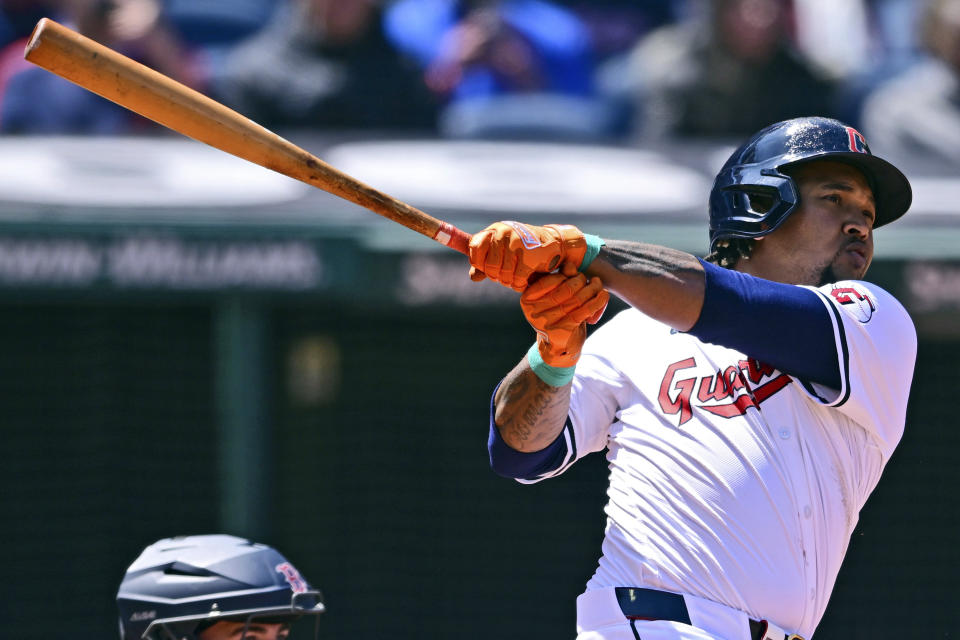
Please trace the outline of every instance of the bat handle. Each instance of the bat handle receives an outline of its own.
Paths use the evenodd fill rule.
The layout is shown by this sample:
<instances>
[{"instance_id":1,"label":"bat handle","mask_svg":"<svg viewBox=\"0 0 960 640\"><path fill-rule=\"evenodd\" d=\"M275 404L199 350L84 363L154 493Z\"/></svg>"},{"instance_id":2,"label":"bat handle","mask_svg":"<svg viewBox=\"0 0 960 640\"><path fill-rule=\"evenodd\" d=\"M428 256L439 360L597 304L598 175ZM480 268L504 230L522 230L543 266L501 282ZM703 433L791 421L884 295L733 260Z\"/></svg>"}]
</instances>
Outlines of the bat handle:
<instances>
[{"instance_id":1,"label":"bat handle","mask_svg":"<svg viewBox=\"0 0 960 640\"><path fill-rule=\"evenodd\" d=\"M472 236L456 227L444 221L439 221L439 227L433 237L434 240L465 255L468 255L468 246Z\"/></svg>"}]
</instances>

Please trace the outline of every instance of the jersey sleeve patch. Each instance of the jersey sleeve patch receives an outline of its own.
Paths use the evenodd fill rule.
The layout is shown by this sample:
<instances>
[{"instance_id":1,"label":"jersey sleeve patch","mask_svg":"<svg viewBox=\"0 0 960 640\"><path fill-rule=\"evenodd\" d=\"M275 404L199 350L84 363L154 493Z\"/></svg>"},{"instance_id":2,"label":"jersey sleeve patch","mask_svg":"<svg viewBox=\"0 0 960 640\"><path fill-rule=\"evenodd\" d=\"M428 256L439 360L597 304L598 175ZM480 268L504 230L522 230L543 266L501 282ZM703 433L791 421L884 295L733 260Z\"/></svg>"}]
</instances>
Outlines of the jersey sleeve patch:
<instances>
[{"instance_id":1,"label":"jersey sleeve patch","mask_svg":"<svg viewBox=\"0 0 960 640\"><path fill-rule=\"evenodd\" d=\"M862 284L857 282L842 282L829 285L828 294L841 306L840 308L863 324L869 323L878 309L877 297Z\"/></svg>"}]
</instances>

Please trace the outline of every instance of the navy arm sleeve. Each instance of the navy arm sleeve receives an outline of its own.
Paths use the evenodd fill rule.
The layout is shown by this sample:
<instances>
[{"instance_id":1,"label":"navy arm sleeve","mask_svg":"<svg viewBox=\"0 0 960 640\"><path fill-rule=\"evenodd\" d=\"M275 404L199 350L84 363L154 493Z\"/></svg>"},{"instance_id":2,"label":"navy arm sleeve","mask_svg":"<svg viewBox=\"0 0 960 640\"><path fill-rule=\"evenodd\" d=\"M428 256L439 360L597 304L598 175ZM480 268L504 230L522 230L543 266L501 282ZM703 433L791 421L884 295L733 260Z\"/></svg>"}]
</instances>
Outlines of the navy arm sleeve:
<instances>
[{"instance_id":1,"label":"navy arm sleeve","mask_svg":"<svg viewBox=\"0 0 960 640\"><path fill-rule=\"evenodd\" d=\"M706 277L704 304L698 321L688 332L702 341L732 348L801 380L839 389L841 384L841 372L832 323L827 309L814 291L803 287L768 281L702 261Z\"/></svg>"}]
</instances>

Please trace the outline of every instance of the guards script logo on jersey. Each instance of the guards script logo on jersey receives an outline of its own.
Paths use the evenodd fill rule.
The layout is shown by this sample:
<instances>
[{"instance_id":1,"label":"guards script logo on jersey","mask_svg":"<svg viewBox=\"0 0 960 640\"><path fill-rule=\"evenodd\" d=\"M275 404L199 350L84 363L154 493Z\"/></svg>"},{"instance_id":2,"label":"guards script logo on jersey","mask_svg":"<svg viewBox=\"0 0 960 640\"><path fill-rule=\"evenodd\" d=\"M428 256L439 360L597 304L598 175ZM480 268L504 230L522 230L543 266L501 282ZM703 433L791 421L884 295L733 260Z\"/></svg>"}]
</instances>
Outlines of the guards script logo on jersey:
<instances>
[{"instance_id":1,"label":"guards script logo on jersey","mask_svg":"<svg viewBox=\"0 0 960 640\"><path fill-rule=\"evenodd\" d=\"M791 378L783 373L779 373L771 366L752 359L739 361L736 365L704 375L697 372L697 362L693 356L669 365L661 382L658 399L661 409L668 415L679 415L678 427L692 419L694 405L717 416L728 418L744 415L749 406L755 407L791 382Z\"/></svg>"},{"instance_id":2,"label":"guards script logo on jersey","mask_svg":"<svg viewBox=\"0 0 960 640\"><path fill-rule=\"evenodd\" d=\"M832 297L863 324L868 323L877 309L876 303L872 295L861 284L850 282L843 282L832 285L830 292Z\"/></svg>"}]
</instances>

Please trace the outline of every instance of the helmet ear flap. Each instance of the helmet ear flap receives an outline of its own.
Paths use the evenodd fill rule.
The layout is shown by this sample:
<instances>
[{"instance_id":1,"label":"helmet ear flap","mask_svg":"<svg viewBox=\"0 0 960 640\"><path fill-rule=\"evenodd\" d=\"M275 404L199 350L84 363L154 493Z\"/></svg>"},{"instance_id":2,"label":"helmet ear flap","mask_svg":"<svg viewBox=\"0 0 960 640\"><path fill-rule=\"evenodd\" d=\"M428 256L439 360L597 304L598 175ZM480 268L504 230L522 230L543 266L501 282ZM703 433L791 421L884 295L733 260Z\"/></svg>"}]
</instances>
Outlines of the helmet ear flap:
<instances>
[{"instance_id":1,"label":"helmet ear flap","mask_svg":"<svg viewBox=\"0 0 960 640\"><path fill-rule=\"evenodd\" d=\"M755 238L768 234L778 227L797 205L799 200L797 189L793 179L773 169L741 166L727 176L720 174L711 195L711 251L719 240L732 237Z\"/></svg>"}]
</instances>

